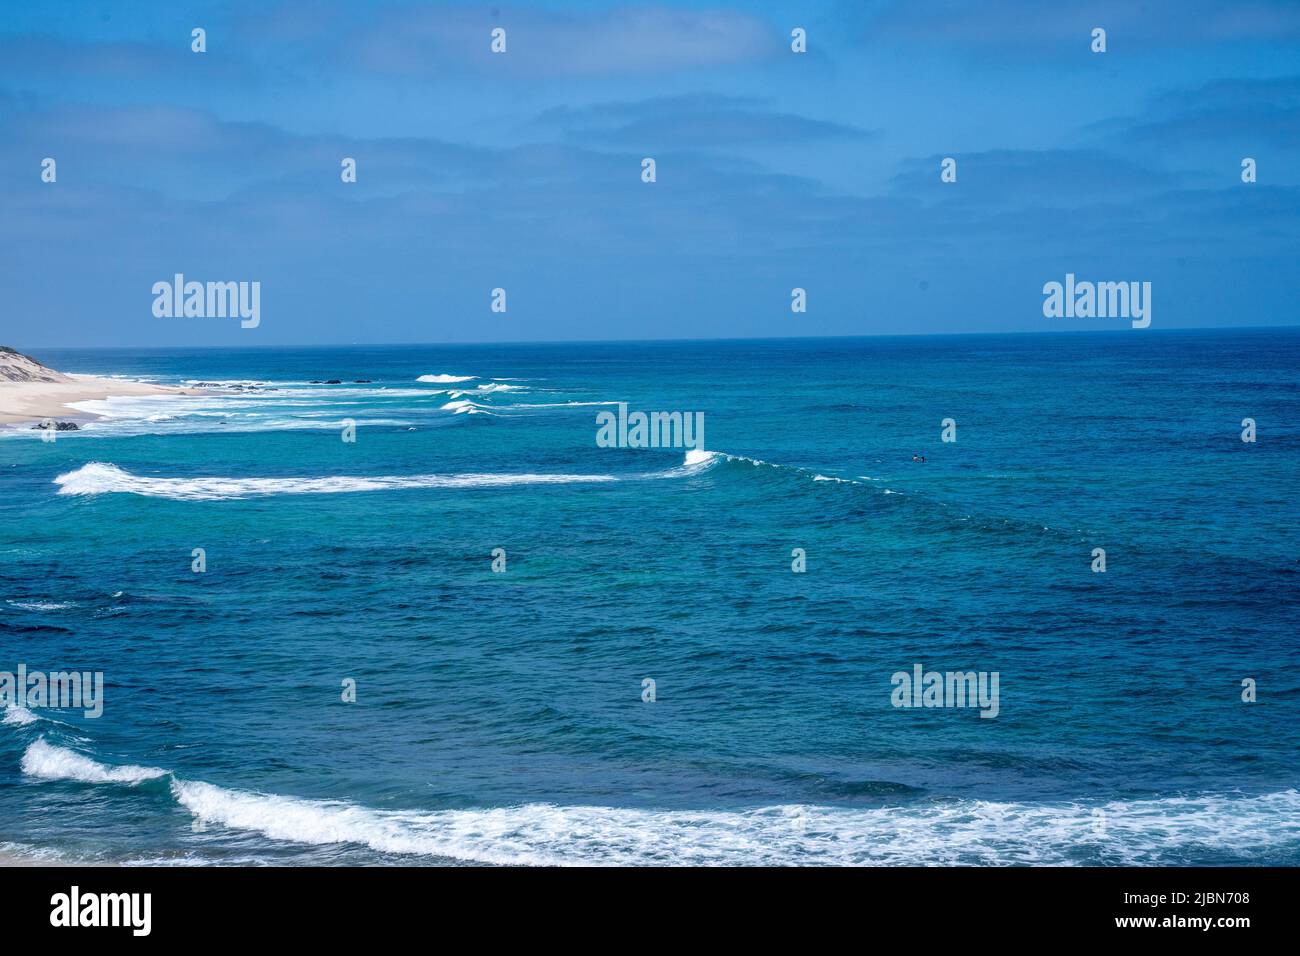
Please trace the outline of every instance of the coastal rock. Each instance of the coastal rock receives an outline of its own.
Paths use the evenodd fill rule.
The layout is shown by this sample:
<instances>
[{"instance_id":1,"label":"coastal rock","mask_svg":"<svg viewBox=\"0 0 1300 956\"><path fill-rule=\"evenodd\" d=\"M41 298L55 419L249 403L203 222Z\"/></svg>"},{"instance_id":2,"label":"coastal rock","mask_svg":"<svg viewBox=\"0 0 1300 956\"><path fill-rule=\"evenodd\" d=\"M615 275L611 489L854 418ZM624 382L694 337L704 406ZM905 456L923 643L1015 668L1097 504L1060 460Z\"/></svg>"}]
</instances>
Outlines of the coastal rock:
<instances>
[{"instance_id":1,"label":"coastal rock","mask_svg":"<svg viewBox=\"0 0 1300 956\"><path fill-rule=\"evenodd\" d=\"M54 421L43 421L32 426L33 430L75 431L80 430L78 425L74 422Z\"/></svg>"}]
</instances>

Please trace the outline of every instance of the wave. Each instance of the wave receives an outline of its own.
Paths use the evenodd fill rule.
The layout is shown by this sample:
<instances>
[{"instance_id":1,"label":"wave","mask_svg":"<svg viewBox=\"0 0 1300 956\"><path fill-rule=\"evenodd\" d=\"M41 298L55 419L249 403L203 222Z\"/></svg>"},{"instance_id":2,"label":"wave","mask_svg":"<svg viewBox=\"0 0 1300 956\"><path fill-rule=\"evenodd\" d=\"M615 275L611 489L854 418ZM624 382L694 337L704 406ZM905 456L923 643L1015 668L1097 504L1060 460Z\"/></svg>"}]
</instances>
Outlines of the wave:
<instances>
[{"instance_id":1,"label":"wave","mask_svg":"<svg viewBox=\"0 0 1300 956\"><path fill-rule=\"evenodd\" d=\"M161 769L131 765L108 766L74 751L47 743L44 738L39 738L26 749L21 762L22 771L27 775L46 780L70 780L88 783L119 783L133 786L145 781L164 776L169 772Z\"/></svg>"},{"instance_id":2,"label":"wave","mask_svg":"<svg viewBox=\"0 0 1300 956\"><path fill-rule=\"evenodd\" d=\"M285 389L267 393L243 392L226 394L118 396L70 403L68 407L89 417L73 435L80 438L129 437L152 434L245 433L310 430L335 431L343 427L344 419L350 419L360 427L410 427L419 421L405 416L415 410L401 409L401 417L392 417L390 400L405 398L428 398L431 390L339 387L327 390Z\"/></svg>"},{"instance_id":3,"label":"wave","mask_svg":"<svg viewBox=\"0 0 1300 956\"><path fill-rule=\"evenodd\" d=\"M255 831L273 839L312 844L359 843L381 853L426 855L486 863L545 865L1065 865L1096 854L1131 864L1176 857L1197 845L1240 851L1297 841L1296 829L1277 828L1300 809L1300 795L1295 790L1250 799L1215 796L1108 803L1098 807L962 801L862 809L788 804L745 810L691 811L539 804L500 808L423 812L374 810L347 803L259 794L175 781L171 789L179 802L204 822ZM1098 833L1098 809L1106 828Z\"/></svg>"},{"instance_id":4,"label":"wave","mask_svg":"<svg viewBox=\"0 0 1300 956\"><path fill-rule=\"evenodd\" d=\"M243 478L208 476L187 478L137 476L112 463L91 462L54 478L59 495L86 496L113 493L126 493L177 500L229 500L285 494L318 494L428 488L486 488L550 484L605 483L639 479L670 479L698 475L723 462L748 462L773 468L786 467L718 452L693 449L686 451L682 465L659 472L625 475L556 473L550 474L528 473L510 474L470 473L442 475L283 477Z\"/></svg>"},{"instance_id":5,"label":"wave","mask_svg":"<svg viewBox=\"0 0 1300 956\"><path fill-rule=\"evenodd\" d=\"M318 494L418 488L487 488L526 485L615 482L619 480L616 476L599 474L469 474L393 476L337 476L306 478L257 478L205 477L183 478L148 477L134 475L111 463L91 462L71 472L59 475L54 480L60 495L93 495L109 493L127 493L178 500L223 500L283 494Z\"/></svg>"},{"instance_id":6,"label":"wave","mask_svg":"<svg viewBox=\"0 0 1300 956\"><path fill-rule=\"evenodd\" d=\"M445 411L450 411L454 414L492 414L490 407L478 404L468 400L461 400L449 402L440 407Z\"/></svg>"},{"instance_id":7,"label":"wave","mask_svg":"<svg viewBox=\"0 0 1300 956\"><path fill-rule=\"evenodd\" d=\"M7 842L0 842L0 865L13 865L14 861L21 865L29 865L34 864L41 865L66 863L67 859L62 852L51 848L37 847L26 844Z\"/></svg>"},{"instance_id":8,"label":"wave","mask_svg":"<svg viewBox=\"0 0 1300 956\"><path fill-rule=\"evenodd\" d=\"M10 726L26 726L36 722L41 719L21 704L11 703L6 705L4 716L0 723Z\"/></svg>"},{"instance_id":9,"label":"wave","mask_svg":"<svg viewBox=\"0 0 1300 956\"><path fill-rule=\"evenodd\" d=\"M529 391L526 386L504 384L493 382L467 389L454 390L449 393L449 397L454 399L467 395L486 395L501 392Z\"/></svg>"},{"instance_id":10,"label":"wave","mask_svg":"<svg viewBox=\"0 0 1300 956\"><path fill-rule=\"evenodd\" d=\"M848 484L859 484L856 480L823 475L799 466L785 465L754 458L715 451L707 451L700 449L692 449L686 453L685 466L701 470L725 463L744 464L757 468L770 469L808 478L814 481Z\"/></svg>"},{"instance_id":11,"label":"wave","mask_svg":"<svg viewBox=\"0 0 1300 956\"><path fill-rule=\"evenodd\" d=\"M240 388L255 388L286 384L290 383L279 383L266 380L234 379L185 379L180 384L190 387L198 386L211 387Z\"/></svg>"},{"instance_id":12,"label":"wave","mask_svg":"<svg viewBox=\"0 0 1300 956\"><path fill-rule=\"evenodd\" d=\"M458 376L447 374L432 374L428 375L421 375L415 380L419 382L437 384L446 384L470 381L479 377L474 375L462 376Z\"/></svg>"},{"instance_id":13,"label":"wave","mask_svg":"<svg viewBox=\"0 0 1300 956\"><path fill-rule=\"evenodd\" d=\"M43 779L130 786L170 774L170 793L177 803L203 824L253 832L273 840L310 845L355 844L385 854L414 855L510 865L1063 865L1098 862L1135 865L1183 860L1206 848L1248 856L1300 843L1300 792L1290 790L1259 796L1217 795L1157 798L1096 804L999 802L953 799L864 808L790 804L746 809L700 811L534 803L507 807L426 811L374 809L342 800L321 800L226 788L199 781L186 781L158 768L107 765L46 742L42 738L29 747L22 760L24 773Z\"/></svg>"}]
</instances>

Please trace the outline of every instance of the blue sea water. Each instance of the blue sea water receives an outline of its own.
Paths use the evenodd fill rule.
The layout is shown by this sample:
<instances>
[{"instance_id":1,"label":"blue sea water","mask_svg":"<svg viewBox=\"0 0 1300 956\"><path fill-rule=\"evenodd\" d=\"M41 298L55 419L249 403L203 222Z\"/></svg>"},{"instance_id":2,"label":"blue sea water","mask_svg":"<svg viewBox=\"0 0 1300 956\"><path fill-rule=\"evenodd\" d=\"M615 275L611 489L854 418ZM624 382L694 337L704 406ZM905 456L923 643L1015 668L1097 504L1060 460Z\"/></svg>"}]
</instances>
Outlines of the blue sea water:
<instances>
[{"instance_id":1,"label":"blue sea water","mask_svg":"<svg viewBox=\"0 0 1300 956\"><path fill-rule=\"evenodd\" d=\"M103 671L104 713L10 707L0 728L0 850L76 861L209 863L1296 864L1300 859L1297 467L1300 463L1300 330L724 342L36 352L53 368L166 382L240 382L246 390L89 403L97 418L47 444L26 428L0 434L0 669ZM704 412L706 454L597 447L595 414L622 400L631 410ZM892 676L923 669L998 673L998 716L970 708L894 707ZM1246 417L1257 421L1258 442L1240 439ZM940 441L943 419L956 420L956 442ZM356 443L340 440L344 419L356 421ZM1106 550L1106 573L1093 573L1093 549ZM804 549L807 570L792 572L792 549ZM206 572L192 571L193 549L205 549ZM341 700L344 680L356 680L356 702Z\"/></svg>"}]
</instances>

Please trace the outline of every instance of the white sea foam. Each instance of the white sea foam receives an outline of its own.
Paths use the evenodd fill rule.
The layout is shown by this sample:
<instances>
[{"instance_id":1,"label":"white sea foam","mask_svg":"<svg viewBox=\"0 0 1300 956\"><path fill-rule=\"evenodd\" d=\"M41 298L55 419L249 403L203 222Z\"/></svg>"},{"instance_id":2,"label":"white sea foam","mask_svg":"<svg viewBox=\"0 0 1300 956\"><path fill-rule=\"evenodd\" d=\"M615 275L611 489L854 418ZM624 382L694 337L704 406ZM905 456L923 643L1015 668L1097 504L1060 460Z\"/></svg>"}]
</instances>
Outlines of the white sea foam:
<instances>
[{"instance_id":1,"label":"white sea foam","mask_svg":"<svg viewBox=\"0 0 1300 956\"><path fill-rule=\"evenodd\" d=\"M469 400L450 401L440 408L445 411L450 411L454 414L491 414L490 406L479 405Z\"/></svg>"},{"instance_id":2,"label":"white sea foam","mask_svg":"<svg viewBox=\"0 0 1300 956\"><path fill-rule=\"evenodd\" d=\"M1300 842L1300 794L1295 789L1257 796L1209 795L1112 802L1102 804L997 802L955 799L866 808L790 805L711 811L532 804L495 808L422 811L373 809L350 802L268 794L179 779L172 775L171 792L178 803L205 824L259 833L271 839L311 845L358 844L381 853L445 857L484 863L554 865L973 865L1105 863L1140 865L1180 859L1195 849L1251 855ZM24 773L41 779L131 785L170 774L158 768L107 765L38 738L21 760Z\"/></svg>"},{"instance_id":3,"label":"white sea foam","mask_svg":"<svg viewBox=\"0 0 1300 956\"><path fill-rule=\"evenodd\" d=\"M350 410L353 406L371 404L377 395L386 398L427 396L429 392L411 389L388 391L341 389L326 391L299 389L272 393L184 396L169 395L116 397L72 403L70 407L95 417L81 426L87 434L110 433L115 435L141 433L209 431L213 430L236 431L339 427L334 422L305 420L312 417L351 417L365 424L404 424L408 422L379 418L363 419ZM210 419L222 419L219 427ZM338 406L350 406L348 411L342 411Z\"/></svg>"},{"instance_id":4,"label":"white sea foam","mask_svg":"<svg viewBox=\"0 0 1300 956\"><path fill-rule=\"evenodd\" d=\"M274 839L308 844L357 843L382 853L426 855L489 863L551 865L856 865L1067 864L1077 861L1081 847L1122 863L1152 862L1195 845L1241 851L1300 840L1300 796L1293 790L1250 799L1215 796L1111 803L1103 805L1107 830L1098 833L1092 807L965 801L860 809L789 805L730 811L693 811L537 804L500 808L423 812L376 810L338 801L320 801L248 792L176 780L171 787L177 800L204 823L257 832Z\"/></svg>"},{"instance_id":5,"label":"white sea foam","mask_svg":"<svg viewBox=\"0 0 1300 956\"><path fill-rule=\"evenodd\" d=\"M310 419L299 416L284 418L258 417L241 418L234 415L223 415L221 422L187 420L123 422L113 425L97 422L88 423L78 434L100 437L120 437L149 434L189 434L219 432L224 434L314 430L319 431L340 431L344 426L344 419L337 417L341 412L335 410L331 419ZM373 427L410 427L418 423L412 419L354 417L352 420L358 428Z\"/></svg>"},{"instance_id":6,"label":"white sea foam","mask_svg":"<svg viewBox=\"0 0 1300 956\"><path fill-rule=\"evenodd\" d=\"M21 704L10 703L6 706L2 724L10 726L26 726L37 722L40 718Z\"/></svg>"},{"instance_id":7,"label":"white sea foam","mask_svg":"<svg viewBox=\"0 0 1300 956\"><path fill-rule=\"evenodd\" d=\"M425 383L442 384L456 383L470 381L478 377L473 375L463 376L459 376L447 374L430 374L419 376L416 381Z\"/></svg>"},{"instance_id":8,"label":"white sea foam","mask_svg":"<svg viewBox=\"0 0 1300 956\"><path fill-rule=\"evenodd\" d=\"M507 406L513 409L517 409L577 407L615 406L621 403L614 401L571 401L558 403L518 403Z\"/></svg>"},{"instance_id":9,"label":"white sea foam","mask_svg":"<svg viewBox=\"0 0 1300 956\"><path fill-rule=\"evenodd\" d=\"M68 407L88 415L110 418L137 418L144 419L156 414L174 414L190 406L213 400L208 396L191 396L175 394L158 394L156 395L112 396L101 399L93 399L67 403Z\"/></svg>"},{"instance_id":10,"label":"white sea foam","mask_svg":"<svg viewBox=\"0 0 1300 956\"><path fill-rule=\"evenodd\" d=\"M723 459L725 456L718 452L709 451L702 449L691 449L686 451L683 466L689 466L712 465Z\"/></svg>"},{"instance_id":11,"label":"white sea foam","mask_svg":"<svg viewBox=\"0 0 1300 956\"><path fill-rule=\"evenodd\" d=\"M73 471L54 478L61 495L94 495L108 493L127 493L178 500L220 500L284 494L317 494L417 488L486 488L526 485L611 482L619 480L616 476L599 474L467 474L390 476L353 476L257 478L207 477L181 478L135 476L111 463L91 462Z\"/></svg>"},{"instance_id":12,"label":"white sea foam","mask_svg":"<svg viewBox=\"0 0 1300 956\"><path fill-rule=\"evenodd\" d=\"M178 500L221 500L285 494L317 494L427 488L482 488L545 484L606 483L629 479L673 479L699 474L724 461L745 462L757 467L782 468L812 476L815 480L854 483L849 480L816 475L803 468L777 465L760 460L700 449L688 449L680 466L657 472L619 476L606 474L534 473L507 474L471 473L441 475L288 477L243 478L208 476L186 478L137 476L111 463L93 462L54 478L60 495L94 495L110 493L127 493ZM898 494L888 488L885 494Z\"/></svg>"},{"instance_id":13,"label":"white sea foam","mask_svg":"<svg viewBox=\"0 0 1300 956\"><path fill-rule=\"evenodd\" d=\"M473 391L480 393L487 394L497 392L505 392L528 391L527 386L514 385L497 382L492 382L476 387Z\"/></svg>"},{"instance_id":14,"label":"white sea foam","mask_svg":"<svg viewBox=\"0 0 1300 956\"><path fill-rule=\"evenodd\" d=\"M72 780L87 783L120 783L134 786L144 781L166 775L166 770L132 765L108 766L68 749L50 744L40 737L28 747L22 758L22 771L29 776L49 780Z\"/></svg>"},{"instance_id":15,"label":"white sea foam","mask_svg":"<svg viewBox=\"0 0 1300 956\"><path fill-rule=\"evenodd\" d=\"M684 466L689 468L694 467L699 471L724 461L747 463L755 467L779 469L809 476L815 481L854 484L858 483L850 479L822 475L798 466L783 465L758 459L723 452L692 449L686 453Z\"/></svg>"},{"instance_id":16,"label":"white sea foam","mask_svg":"<svg viewBox=\"0 0 1300 956\"><path fill-rule=\"evenodd\" d=\"M38 847L25 844L9 842L0 842L0 859L6 865L11 865L14 860L24 865L34 863L42 865L66 863L69 861L62 852L48 847Z\"/></svg>"},{"instance_id":17,"label":"white sea foam","mask_svg":"<svg viewBox=\"0 0 1300 956\"><path fill-rule=\"evenodd\" d=\"M422 398L444 395L447 389L371 386L318 386L306 387L306 383L272 382L273 388L243 391L198 388L193 395L170 394L117 396L71 403L69 407L89 419L79 421L80 430L67 436L80 439L160 434L233 433L342 429L342 418L350 418L360 426L408 427L419 424L427 408L401 408L401 415L416 415L416 419L387 417L396 411L388 402L402 398ZM22 440L31 438L30 425L0 426L0 439ZM488 394L471 390L467 395Z\"/></svg>"},{"instance_id":18,"label":"white sea foam","mask_svg":"<svg viewBox=\"0 0 1300 956\"><path fill-rule=\"evenodd\" d=\"M25 610L36 611L50 611L65 610L76 606L76 602L27 601L7 600L6 603L14 607Z\"/></svg>"},{"instance_id":19,"label":"white sea foam","mask_svg":"<svg viewBox=\"0 0 1300 956\"><path fill-rule=\"evenodd\" d=\"M192 387L202 384L206 386L229 387L235 386L248 387L261 387L285 383L275 383L263 380L232 379L228 380L210 379L187 379L181 384Z\"/></svg>"},{"instance_id":20,"label":"white sea foam","mask_svg":"<svg viewBox=\"0 0 1300 956\"><path fill-rule=\"evenodd\" d=\"M465 388L451 390L447 393L449 398L455 399L467 396L481 396L504 392L516 392L529 390L526 386L514 385L493 382ZM433 389L429 393L435 393Z\"/></svg>"}]
</instances>

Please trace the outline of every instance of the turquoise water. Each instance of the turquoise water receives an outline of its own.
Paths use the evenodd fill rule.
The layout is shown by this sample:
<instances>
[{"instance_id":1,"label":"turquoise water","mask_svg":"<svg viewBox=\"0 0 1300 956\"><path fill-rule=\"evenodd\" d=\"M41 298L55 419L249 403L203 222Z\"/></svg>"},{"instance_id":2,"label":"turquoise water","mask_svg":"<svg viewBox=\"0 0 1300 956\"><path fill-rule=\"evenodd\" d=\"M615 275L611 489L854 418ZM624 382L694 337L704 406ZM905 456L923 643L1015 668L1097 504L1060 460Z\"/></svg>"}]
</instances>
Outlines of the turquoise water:
<instances>
[{"instance_id":1,"label":"turquoise water","mask_svg":"<svg viewBox=\"0 0 1300 956\"><path fill-rule=\"evenodd\" d=\"M1300 463L1300 331L1277 330L795 341L245 350L36 352L53 368L165 382L241 382L241 392L89 403L101 417L50 444L14 428L0 438L0 669L103 671L104 713L10 707L0 728L0 847L69 860L318 863L1300 863L1297 467ZM707 450L598 448L595 415L621 400L632 410L704 412ZM892 706L893 674L924 670L997 672L1000 697L994 719L973 708ZM1240 440L1245 417L1257 420L1258 442ZM1092 572L1093 548L1106 549L1106 573ZM956 420L956 442L940 441L943 419ZM356 421L356 443L341 441L343 419ZM356 702L341 701L343 680L356 680ZM206 572L192 571L193 548L205 549ZM1242 701L1245 678L1257 681L1257 701ZM505 549L506 571L492 571L493 549Z\"/></svg>"}]
</instances>

